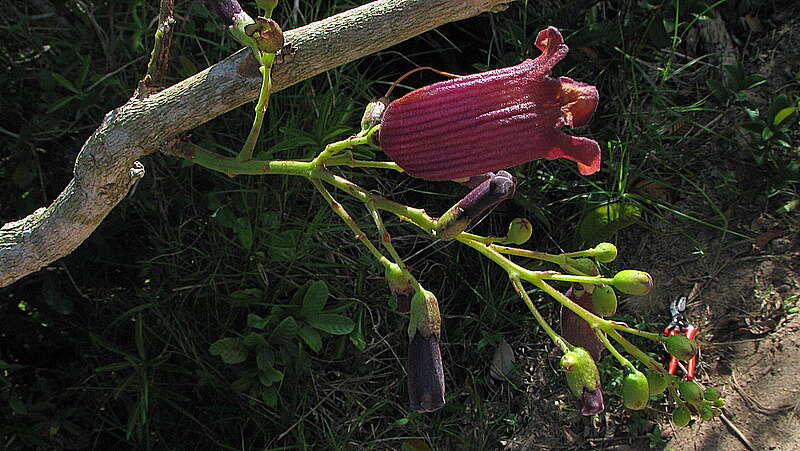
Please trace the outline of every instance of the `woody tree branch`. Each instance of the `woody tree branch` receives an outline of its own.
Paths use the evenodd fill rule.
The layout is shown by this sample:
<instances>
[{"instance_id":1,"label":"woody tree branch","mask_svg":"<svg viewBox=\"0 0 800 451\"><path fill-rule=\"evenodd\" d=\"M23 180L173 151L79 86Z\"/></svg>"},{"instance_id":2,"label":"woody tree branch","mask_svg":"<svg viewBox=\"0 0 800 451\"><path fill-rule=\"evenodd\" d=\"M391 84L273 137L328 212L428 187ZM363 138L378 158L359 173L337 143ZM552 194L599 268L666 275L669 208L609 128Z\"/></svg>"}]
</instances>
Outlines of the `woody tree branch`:
<instances>
[{"instance_id":1,"label":"woody tree branch","mask_svg":"<svg viewBox=\"0 0 800 451\"><path fill-rule=\"evenodd\" d=\"M249 50L242 50L203 71L164 90L143 98L134 97L106 115L95 132L85 143L76 159L73 178L53 203L20 220L4 224L0 230L0 287L8 285L70 253L84 241L128 192L133 183L144 174L144 167L136 159L154 152L165 142L257 97L261 81L256 62ZM294 58L273 68L273 93L310 77L393 45L449 22L465 19L484 12L502 9L510 0L379 0L285 33L286 39L296 50Z\"/></svg>"}]
</instances>

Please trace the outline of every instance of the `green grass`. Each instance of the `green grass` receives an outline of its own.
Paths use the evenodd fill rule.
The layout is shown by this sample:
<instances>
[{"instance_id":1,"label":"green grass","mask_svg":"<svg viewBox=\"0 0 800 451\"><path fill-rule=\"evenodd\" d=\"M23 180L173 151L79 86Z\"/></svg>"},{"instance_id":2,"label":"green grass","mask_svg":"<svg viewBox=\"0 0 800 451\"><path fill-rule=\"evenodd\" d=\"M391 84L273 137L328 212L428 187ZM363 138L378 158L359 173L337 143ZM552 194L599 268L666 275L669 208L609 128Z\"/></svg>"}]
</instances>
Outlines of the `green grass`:
<instances>
[{"instance_id":1,"label":"green grass","mask_svg":"<svg viewBox=\"0 0 800 451\"><path fill-rule=\"evenodd\" d=\"M0 449L55 449L76 443L99 449L398 449L408 438L420 438L438 449L491 449L533 425L550 426L571 407L564 384L547 359L551 346L508 284L504 272L460 244L435 242L395 219L388 219L395 245L424 285L439 296L442 314L448 404L438 412L424 415L408 411L405 375L406 319L395 312L379 266L305 181L276 177L229 177L155 154L144 161L148 174L86 243L72 255L0 291L5 328L0 337ZM758 87L739 89L702 54L686 57L680 42L707 15L725 12L726 1L709 10L704 2L604 2L578 1L547 11L519 1L504 13L443 27L395 48L331 71L273 96L257 153L283 159L312 157L326 144L354 132L364 105L414 63L462 73L510 65L537 54L531 43L537 31L548 25L559 26L573 51L555 72L598 85L602 103L590 127L575 131L596 138L604 148L602 172L589 178L578 176L572 163L538 161L513 170L521 182L517 195L474 228L476 233L500 235L513 217L526 216L534 222L535 236L528 246L541 251L575 250L575 229L585 210L622 199L642 207L641 230L659 219L681 229L699 221L721 234L738 233L726 212L743 199L764 198L776 208L796 196L797 174L774 173L791 155L771 135L751 146L730 137L721 124L744 119L747 108L773 120L768 108L745 95ZM26 3L11 7L2 19L3 111L0 164L0 220L17 219L54 198L68 180L75 155L107 111L125 102L145 68L156 5L142 1L98 3L84 10L76 5L48 12ZM294 295L308 281L324 281L330 292L327 307L354 320L356 333L326 336L318 353L297 338L275 346L274 367L282 372L274 405L235 383L259 365L252 350L243 364L226 364L208 348L220 338L246 336L248 314L286 316ZM217 61L238 48L199 2L178 2L179 19L169 84ZM465 192L459 185L426 182L377 170L341 171L367 188L438 215ZM236 153L248 132L252 112L248 105L192 131L192 141L222 153ZM493 340L503 336L519 354L513 384L487 383ZM290 15L290 2L280 5L275 17L288 29L351 7L358 2L305 2L300 15ZM361 224L372 224L365 209L334 192ZM772 88L796 106L799 90L796 82ZM716 99L705 80L717 80L732 92L730 99ZM635 260L636 242L619 242L624 263ZM796 115L778 130L790 141L797 138ZM666 187L667 198L642 191L643 181ZM417 87L438 78L425 73L404 82ZM553 321L559 316L553 302L543 301L542 313ZM612 413L624 416L619 400L608 395ZM647 318L650 330L659 330L658 318ZM760 183L743 175L759 173ZM255 296L242 301L242 289Z\"/></svg>"}]
</instances>

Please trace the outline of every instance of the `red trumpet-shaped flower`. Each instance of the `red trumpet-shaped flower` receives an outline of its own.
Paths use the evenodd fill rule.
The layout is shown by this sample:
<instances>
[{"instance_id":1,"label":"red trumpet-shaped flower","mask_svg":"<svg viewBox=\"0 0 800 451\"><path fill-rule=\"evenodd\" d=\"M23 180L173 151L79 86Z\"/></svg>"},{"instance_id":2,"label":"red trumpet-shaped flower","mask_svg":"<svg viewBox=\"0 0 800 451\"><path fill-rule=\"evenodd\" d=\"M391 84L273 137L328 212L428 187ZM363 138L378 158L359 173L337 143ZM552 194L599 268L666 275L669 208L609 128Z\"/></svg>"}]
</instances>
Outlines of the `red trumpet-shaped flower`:
<instances>
[{"instance_id":1,"label":"red trumpet-shaped flower","mask_svg":"<svg viewBox=\"0 0 800 451\"><path fill-rule=\"evenodd\" d=\"M557 28L550 27L537 34L536 45L544 53L535 59L522 61L519 65L465 76L433 84L411 92L389 104L382 119L378 142L388 156L412 176L432 180L458 179L514 166L536 159L566 158L577 162L580 172L587 175L596 172L600 166L600 148L594 140L567 135L560 130L563 126L579 127L588 123L597 106L598 94L595 87L566 77L556 79L549 76L552 67L569 52Z\"/></svg>"}]
</instances>

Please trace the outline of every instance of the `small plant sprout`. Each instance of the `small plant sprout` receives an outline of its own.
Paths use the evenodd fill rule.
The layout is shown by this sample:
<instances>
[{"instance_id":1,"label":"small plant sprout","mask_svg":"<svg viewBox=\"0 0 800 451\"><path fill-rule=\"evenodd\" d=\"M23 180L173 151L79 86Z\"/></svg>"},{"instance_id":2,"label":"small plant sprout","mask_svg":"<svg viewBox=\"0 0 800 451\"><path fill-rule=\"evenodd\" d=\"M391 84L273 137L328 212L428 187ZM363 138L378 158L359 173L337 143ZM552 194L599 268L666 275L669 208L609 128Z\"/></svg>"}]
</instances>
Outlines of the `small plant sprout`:
<instances>
[{"instance_id":1,"label":"small plant sprout","mask_svg":"<svg viewBox=\"0 0 800 451\"><path fill-rule=\"evenodd\" d=\"M503 201L511 198L517 189L516 178L504 169L535 159L566 158L577 162L580 173L588 175L600 169L600 148L592 139L567 135L560 130L564 126L586 126L598 103L598 92L593 86L564 77L550 78L550 70L569 52L558 29L550 27L540 32L535 43L543 54L516 66L455 78L418 89L390 103L386 97L369 102L356 135L326 146L315 157L304 161L254 160L252 154L269 97L271 64L283 43L280 28L269 17L278 2L262 0L257 3L267 17L251 20L236 2L219 0L211 3L236 38L251 48L260 64L263 81L252 129L239 156L231 159L186 142L178 151L179 155L199 165L233 176L278 174L296 176L310 182L368 252L383 266L385 280L401 312L408 312L408 393L412 410L426 412L437 410L445 404L445 380L440 344L442 325L437 297L415 278L394 246L382 216L387 213L415 227L432 239L449 240L469 247L504 270L517 294L563 356L559 362L581 413L591 416L604 410L602 385L596 363L605 348L627 372L623 385L623 403L632 410L646 407L650 394L667 391L679 405L677 419L685 420L681 406L687 403L700 418L714 417L719 410L718 393L704 392L694 383L677 383L658 362L623 336L628 333L663 344L681 360L697 353L697 343L682 336L665 337L603 318L617 311L617 292L640 296L650 293L654 282L648 273L636 270L621 270L612 277L604 277L597 264L615 261L618 248L608 242L570 253L552 254L521 248L531 237L533 226L524 218L514 219L503 238L468 233L469 225ZM460 180L472 189L438 219L419 208L396 202L360 186L333 171L339 166L391 170L430 180ZM545 294L561 305L561 336L540 313L528 291ZM366 231L334 195L339 192L356 200L368 211L373 226ZM393 161L360 160L350 151L359 146L380 146ZM553 265L553 269L532 270L523 265L531 259ZM648 368L646 377L617 347Z\"/></svg>"}]
</instances>

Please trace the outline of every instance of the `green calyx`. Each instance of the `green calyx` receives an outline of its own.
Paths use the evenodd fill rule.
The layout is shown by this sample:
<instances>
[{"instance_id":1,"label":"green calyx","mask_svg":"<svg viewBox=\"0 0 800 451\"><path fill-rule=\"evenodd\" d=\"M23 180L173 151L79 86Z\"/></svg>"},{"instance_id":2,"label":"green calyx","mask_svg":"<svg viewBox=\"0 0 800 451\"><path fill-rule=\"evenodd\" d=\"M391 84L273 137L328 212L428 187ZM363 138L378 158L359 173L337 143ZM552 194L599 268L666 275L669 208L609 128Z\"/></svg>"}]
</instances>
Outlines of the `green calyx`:
<instances>
[{"instance_id":1,"label":"green calyx","mask_svg":"<svg viewBox=\"0 0 800 451\"><path fill-rule=\"evenodd\" d=\"M580 275L595 276L599 275L600 273L594 261L590 258L566 258L564 263L560 265L564 270L572 274Z\"/></svg>"},{"instance_id":2,"label":"green calyx","mask_svg":"<svg viewBox=\"0 0 800 451\"><path fill-rule=\"evenodd\" d=\"M265 17L257 17L253 23L248 25L244 28L244 32L254 40L257 48L261 51L266 53L275 54L284 46L284 36L281 27L273 19Z\"/></svg>"},{"instance_id":3,"label":"green calyx","mask_svg":"<svg viewBox=\"0 0 800 451\"><path fill-rule=\"evenodd\" d=\"M623 381L623 402L626 407L633 410L640 410L646 407L649 401L650 391L647 377L641 372L637 370L633 370L626 375Z\"/></svg>"},{"instance_id":4,"label":"green calyx","mask_svg":"<svg viewBox=\"0 0 800 451\"><path fill-rule=\"evenodd\" d=\"M677 334L670 336L664 339L664 343L667 350L671 355L681 360L689 360L695 356L699 349L696 340L689 340L686 336Z\"/></svg>"},{"instance_id":5,"label":"green calyx","mask_svg":"<svg viewBox=\"0 0 800 451\"><path fill-rule=\"evenodd\" d=\"M413 291L412 280L400 266L395 263L390 263L385 268L385 279L390 288L393 293L410 293Z\"/></svg>"},{"instance_id":6,"label":"green calyx","mask_svg":"<svg viewBox=\"0 0 800 451\"><path fill-rule=\"evenodd\" d=\"M672 415L672 420L675 425L679 427L684 427L688 425L691 419L691 413L689 409L685 406L681 406L676 408Z\"/></svg>"},{"instance_id":7,"label":"green calyx","mask_svg":"<svg viewBox=\"0 0 800 451\"><path fill-rule=\"evenodd\" d=\"M533 228L531 222L524 218L515 218L509 225L506 240L507 243L517 245L521 245L527 242L532 235Z\"/></svg>"},{"instance_id":8,"label":"green calyx","mask_svg":"<svg viewBox=\"0 0 800 451\"><path fill-rule=\"evenodd\" d=\"M610 243L603 242L594 247L594 256L597 261L604 263L608 263L613 261L617 258L618 252L616 246Z\"/></svg>"},{"instance_id":9,"label":"green calyx","mask_svg":"<svg viewBox=\"0 0 800 451\"><path fill-rule=\"evenodd\" d=\"M641 296L649 294L653 287L654 283L652 277L646 272L635 270L624 270L617 273L614 277L612 283L617 289L624 293L634 295Z\"/></svg>"},{"instance_id":10,"label":"green calyx","mask_svg":"<svg viewBox=\"0 0 800 451\"><path fill-rule=\"evenodd\" d=\"M441 320L438 305L438 301L433 293L425 289L420 287L411 299L411 304L408 331L409 338L413 338L418 331L425 339L433 334L440 335L441 329Z\"/></svg>"},{"instance_id":11,"label":"green calyx","mask_svg":"<svg viewBox=\"0 0 800 451\"><path fill-rule=\"evenodd\" d=\"M687 402L695 404L703 400L704 395L703 391L699 385L691 381L683 381L678 384L678 389L682 398Z\"/></svg>"},{"instance_id":12,"label":"green calyx","mask_svg":"<svg viewBox=\"0 0 800 451\"><path fill-rule=\"evenodd\" d=\"M567 382L571 392L577 397L581 397L583 393L584 389L591 390L597 389L600 385L600 379L599 372L595 363L590 354L584 348L576 347L563 355L560 361L560 365L566 376Z\"/></svg>"},{"instance_id":13,"label":"green calyx","mask_svg":"<svg viewBox=\"0 0 800 451\"><path fill-rule=\"evenodd\" d=\"M671 381L674 377L670 375L648 371L646 373L650 395L654 395L658 394L663 393L667 386Z\"/></svg>"},{"instance_id":14,"label":"green calyx","mask_svg":"<svg viewBox=\"0 0 800 451\"><path fill-rule=\"evenodd\" d=\"M595 286L592 292L592 300L595 314L602 316L610 316L616 313L618 303L616 295L613 288L605 285Z\"/></svg>"}]
</instances>

